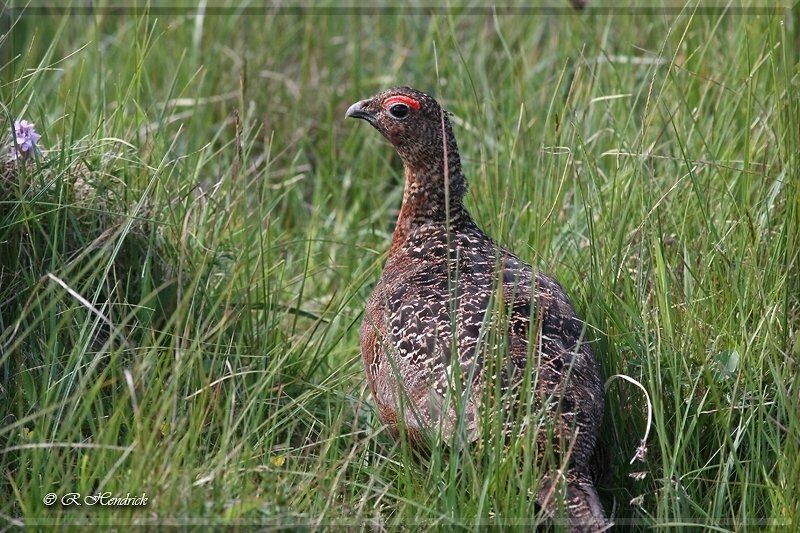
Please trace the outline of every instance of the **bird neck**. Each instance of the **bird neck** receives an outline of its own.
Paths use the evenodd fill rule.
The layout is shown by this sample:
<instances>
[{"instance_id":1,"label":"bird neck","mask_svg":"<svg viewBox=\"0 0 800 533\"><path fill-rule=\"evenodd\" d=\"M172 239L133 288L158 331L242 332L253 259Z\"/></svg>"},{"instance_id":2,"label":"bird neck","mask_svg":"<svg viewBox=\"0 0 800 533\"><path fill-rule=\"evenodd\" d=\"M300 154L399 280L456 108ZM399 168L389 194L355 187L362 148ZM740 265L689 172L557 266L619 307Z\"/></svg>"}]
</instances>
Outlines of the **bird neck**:
<instances>
[{"instance_id":1,"label":"bird neck","mask_svg":"<svg viewBox=\"0 0 800 533\"><path fill-rule=\"evenodd\" d=\"M470 217L463 204L463 199L466 192L466 182L462 171L458 153L455 149L452 155L448 155L446 166L443 159L431 165L413 165L405 164L405 184L402 203L393 235L390 253L404 244L415 229L425 224L442 224L452 228Z\"/></svg>"}]
</instances>

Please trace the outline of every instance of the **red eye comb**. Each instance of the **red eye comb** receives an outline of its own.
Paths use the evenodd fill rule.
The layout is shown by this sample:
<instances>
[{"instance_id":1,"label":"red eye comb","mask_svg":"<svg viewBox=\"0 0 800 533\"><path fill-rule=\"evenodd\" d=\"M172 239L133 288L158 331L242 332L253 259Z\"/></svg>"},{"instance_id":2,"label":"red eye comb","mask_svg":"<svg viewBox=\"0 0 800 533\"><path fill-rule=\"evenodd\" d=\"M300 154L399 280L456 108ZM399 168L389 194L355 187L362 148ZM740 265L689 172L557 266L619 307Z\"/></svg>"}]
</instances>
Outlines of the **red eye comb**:
<instances>
[{"instance_id":1,"label":"red eye comb","mask_svg":"<svg viewBox=\"0 0 800 533\"><path fill-rule=\"evenodd\" d=\"M399 95L388 97L383 103L383 107L387 108L394 104L401 103L405 104L414 109L420 109L420 103L416 100L410 97Z\"/></svg>"}]
</instances>

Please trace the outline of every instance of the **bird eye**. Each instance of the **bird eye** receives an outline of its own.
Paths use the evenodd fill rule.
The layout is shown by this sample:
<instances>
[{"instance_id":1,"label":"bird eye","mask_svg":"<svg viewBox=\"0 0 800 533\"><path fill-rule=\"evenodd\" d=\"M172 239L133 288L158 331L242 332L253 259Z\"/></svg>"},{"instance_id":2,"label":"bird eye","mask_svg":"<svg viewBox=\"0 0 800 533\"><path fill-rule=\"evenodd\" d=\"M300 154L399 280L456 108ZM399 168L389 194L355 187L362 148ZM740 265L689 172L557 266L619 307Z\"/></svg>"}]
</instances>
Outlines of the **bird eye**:
<instances>
[{"instance_id":1,"label":"bird eye","mask_svg":"<svg viewBox=\"0 0 800 533\"><path fill-rule=\"evenodd\" d=\"M390 115L395 118L400 119L404 118L408 115L409 111L409 107L405 104L401 103L397 103L393 105L388 109Z\"/></svg>"}]
</instances>

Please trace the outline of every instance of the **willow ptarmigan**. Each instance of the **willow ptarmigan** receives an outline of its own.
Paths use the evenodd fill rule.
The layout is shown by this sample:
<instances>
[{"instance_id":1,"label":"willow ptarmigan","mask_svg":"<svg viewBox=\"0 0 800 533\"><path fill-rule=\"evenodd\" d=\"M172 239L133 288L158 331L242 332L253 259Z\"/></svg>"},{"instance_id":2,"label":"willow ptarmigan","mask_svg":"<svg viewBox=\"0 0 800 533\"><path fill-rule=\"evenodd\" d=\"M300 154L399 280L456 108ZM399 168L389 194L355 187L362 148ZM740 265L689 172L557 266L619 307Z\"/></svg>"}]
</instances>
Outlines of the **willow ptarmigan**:
<instances>
[{"instance_id":1,"label":"willow ptarmigan","mask_svg":"<svg viewBox=\"0 0 800 533\"><path fill-rule=\"evenodd\" d=\"M524 381L532 389L532 405L543 406L552 427L537 432L537 446L542 450L547 442L567 463L565 508L573 528L602 529L606 523L599 499L588 472L604 408L604 394L597 363L585 336L585 324L578 318L562 287L495 243L474 222L462 203L467 189L456 141L447 115L433 97L405 86L388 90L350 106L345 116L367 120L392 144L404 163L405 183L403 198L385 268L368 302L361 328L361 351L368 381L381 419L395 436L403 429L414 444L422 444L431 430L449 438L459 426L470 439L476 439L481 427L481 405L488 387L496 384L505 400L496 404L513 411ZM502 362L487 360L492 315L505 309ZM558 473L546 474L536 500L551 510L556 500ZM460 408L453 399L454 381L460 382ZM503 422L506 433L521 426Z\"/></svg>"}]
</instances>

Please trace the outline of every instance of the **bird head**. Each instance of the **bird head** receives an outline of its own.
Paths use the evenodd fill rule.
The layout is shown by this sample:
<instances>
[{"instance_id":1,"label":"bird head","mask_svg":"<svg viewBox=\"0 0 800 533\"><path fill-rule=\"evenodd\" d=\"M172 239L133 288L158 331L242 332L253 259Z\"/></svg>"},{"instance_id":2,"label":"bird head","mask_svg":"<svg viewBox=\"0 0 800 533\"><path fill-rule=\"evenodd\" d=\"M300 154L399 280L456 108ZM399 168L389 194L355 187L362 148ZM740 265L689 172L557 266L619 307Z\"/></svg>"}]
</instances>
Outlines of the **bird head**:
<instances>
[{"instance_id":1,"label":"bird head","mask_svg":"<svg viewBox=\"0 0 800 533\"><path fill-rule=\"evenodd\" d=\"M384 91L350 106L346 113L346 117L358 118L367 121L374 127L391 143L406 165L415 168L443 161L442 155L449 149L457 156L457 149L448 117L434 98L420 91L407 87L398 87Z\"/></svg>"}]
</instances>

